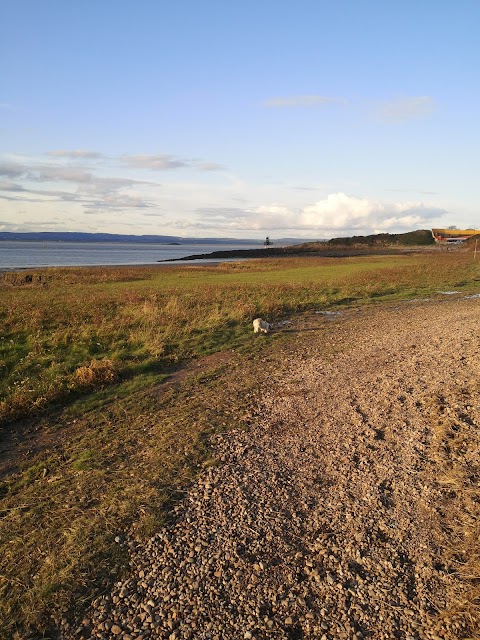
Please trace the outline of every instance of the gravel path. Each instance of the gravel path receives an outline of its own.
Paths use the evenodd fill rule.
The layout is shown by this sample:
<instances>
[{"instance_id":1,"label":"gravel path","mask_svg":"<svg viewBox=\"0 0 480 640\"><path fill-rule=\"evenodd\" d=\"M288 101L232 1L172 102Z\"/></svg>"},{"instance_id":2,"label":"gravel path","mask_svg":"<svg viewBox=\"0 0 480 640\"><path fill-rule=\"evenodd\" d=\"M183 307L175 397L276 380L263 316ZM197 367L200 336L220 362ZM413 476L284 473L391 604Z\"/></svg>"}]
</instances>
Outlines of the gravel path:
<instances>
[{"instance_id":1,"label":"gravel path","mask_svg":"<svg viewBox=\"0 0 480 640\"><path fill-rule=\"evenodd\" d=\"M405 303L396 308L346 312L338 317L311 316L305 326L293 327L292 339L275 351L264 366L271 371L271 385L260 390L257 403L251 410L251 427L216 437L215 446L220 465L205 472L177 509L176 522L142 545L131 540L131 576L94 603L82 624L75 632L64 629L64 637L104 638L281 639L452 639L468 637L464 615L437 618L446 607L457 577L446 568L442 550L450 543L445 525L445 495L435 476L435 416L447 406L462 430L479 426L478 384L479 362L479 300L449 299L444 301Z\"/></svg>"}]
</instances>

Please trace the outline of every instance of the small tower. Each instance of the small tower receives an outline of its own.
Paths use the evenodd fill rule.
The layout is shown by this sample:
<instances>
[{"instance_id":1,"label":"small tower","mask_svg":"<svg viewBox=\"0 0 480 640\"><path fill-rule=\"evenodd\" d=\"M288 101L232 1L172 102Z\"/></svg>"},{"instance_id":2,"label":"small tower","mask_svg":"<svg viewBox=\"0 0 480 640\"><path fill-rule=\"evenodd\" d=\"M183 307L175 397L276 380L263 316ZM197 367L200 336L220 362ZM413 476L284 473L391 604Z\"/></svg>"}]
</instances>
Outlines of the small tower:
<instances>
[{"instance_id":1,"label":"small tower","mask_svg":"<svg viewBox=\"0 0 480 640\"><path fill-rule=\"evenodd\" d=\"M264 248L266 249L271 246L272 243L271 242L268 236L267 236L264 242Z\"/></svg>"}]
</instances>

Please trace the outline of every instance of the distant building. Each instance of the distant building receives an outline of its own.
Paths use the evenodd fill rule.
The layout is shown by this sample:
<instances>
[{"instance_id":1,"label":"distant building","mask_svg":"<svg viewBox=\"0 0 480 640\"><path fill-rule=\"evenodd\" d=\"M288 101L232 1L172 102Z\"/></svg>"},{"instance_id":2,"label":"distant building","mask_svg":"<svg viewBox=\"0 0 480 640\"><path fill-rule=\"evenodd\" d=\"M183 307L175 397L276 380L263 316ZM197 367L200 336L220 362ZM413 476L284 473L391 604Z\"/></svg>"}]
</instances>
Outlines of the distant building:
<instances>
[{"instance_id":1,"label":"distant building","mask_svg":"<svg viewBox=\"0 0 480 640\"><path fill-rule=\"evenodd\" d=\"M272 245L273 244L270 240L268 236L267 236L264 242L264 248L266 249Z\"/></svg>"},{"instance_id":2,"label":"distant building","mask_svg":"<svg viewBox=\"0 0 480 640\"><path fill-rule=\"evenodd\" d=\"M436 242L440 244L444 244L461 243L465 241L470 237L476 235L480 235L480 230L473 229L463 230L454 229L453 227L448 229L432 229L432 234Z\"/></svg>"}]
</instances>

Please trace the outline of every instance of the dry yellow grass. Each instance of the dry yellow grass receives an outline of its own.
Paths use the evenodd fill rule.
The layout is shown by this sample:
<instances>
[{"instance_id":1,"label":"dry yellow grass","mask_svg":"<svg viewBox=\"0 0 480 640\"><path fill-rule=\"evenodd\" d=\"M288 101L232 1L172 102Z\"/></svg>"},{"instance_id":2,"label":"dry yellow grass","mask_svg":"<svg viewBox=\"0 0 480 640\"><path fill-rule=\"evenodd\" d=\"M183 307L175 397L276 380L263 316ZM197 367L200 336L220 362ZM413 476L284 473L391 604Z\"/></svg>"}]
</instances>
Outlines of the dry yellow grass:
<instances>
[{"instance_id":1,"label":"dry yellow grass","mask_svg":"<svg viewBox=\"0 0 480 640\"><path fill-rule=\"evenodd\" d=\"M104 359L100 360L93 360L85 366L82 366L75 369L71 377L71 386L76 389L81 388L97 388L107 383L113 382L117 378L115 367L115 363L110 359Z\"/></svg>"}]
</instances>

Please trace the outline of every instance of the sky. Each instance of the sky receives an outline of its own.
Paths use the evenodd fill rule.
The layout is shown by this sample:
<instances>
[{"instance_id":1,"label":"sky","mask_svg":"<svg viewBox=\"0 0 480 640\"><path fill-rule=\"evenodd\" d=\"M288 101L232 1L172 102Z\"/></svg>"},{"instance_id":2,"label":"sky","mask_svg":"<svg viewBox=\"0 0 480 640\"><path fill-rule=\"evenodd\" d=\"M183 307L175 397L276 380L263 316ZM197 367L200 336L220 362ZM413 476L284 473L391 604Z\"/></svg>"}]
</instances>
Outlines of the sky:
<instances>
[{"instance_id":1,"label":"sky","mask_svg":"<svg viewBox=\"0 0 480 640\"><path fill-rule=\"evenodd\" d=\"M233 2L222 0L80 0L4 0L0 13L0 231L72 231L170 235L187 237L274 238L294 237L314 239L439 227L480 228L480 161L480 2L473 0L248 0Z\"/></svg>"}]
</instances>

